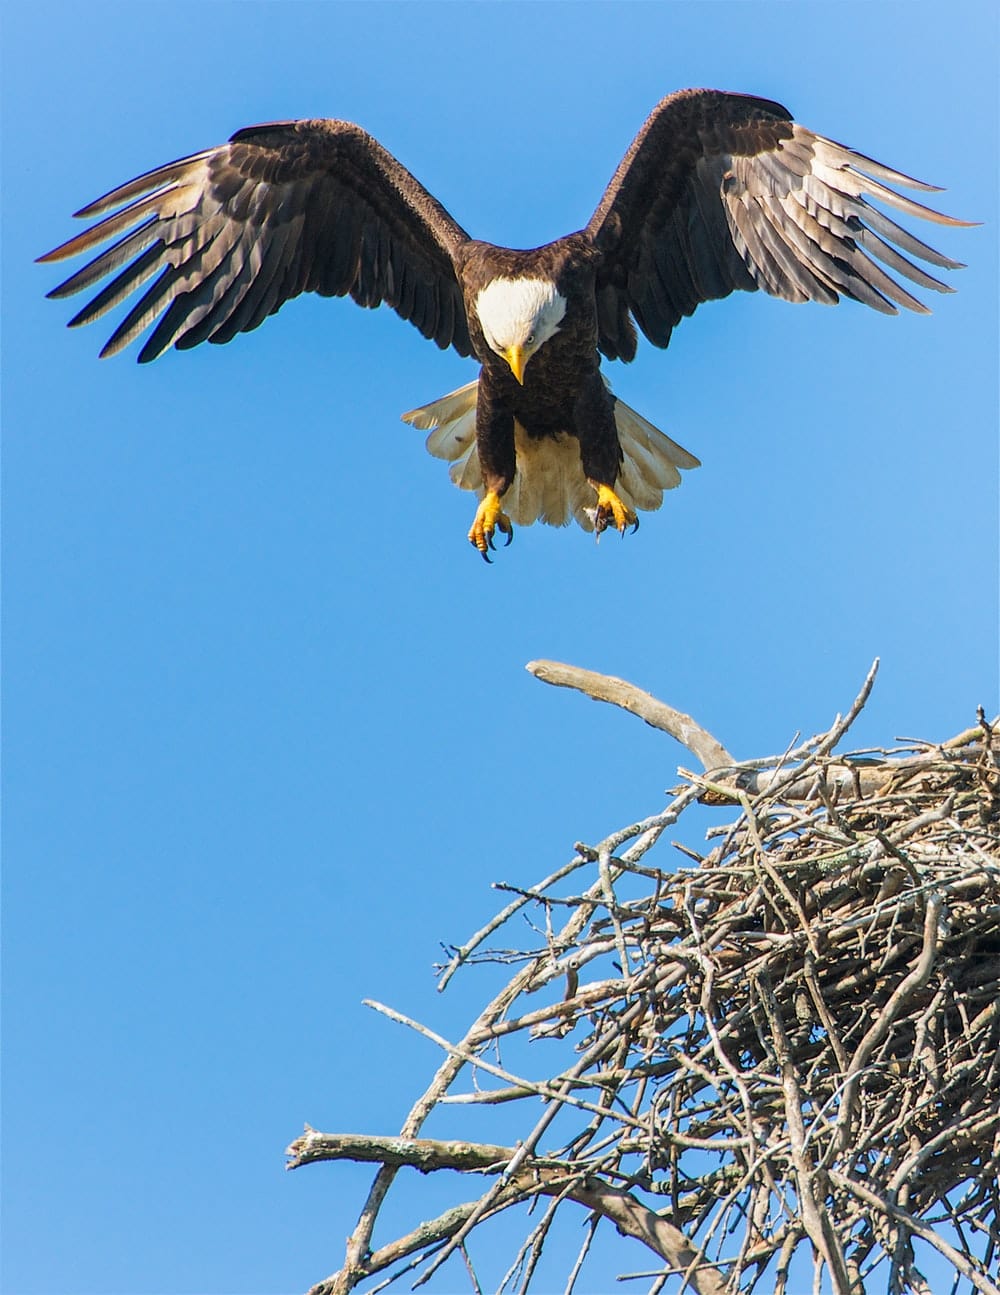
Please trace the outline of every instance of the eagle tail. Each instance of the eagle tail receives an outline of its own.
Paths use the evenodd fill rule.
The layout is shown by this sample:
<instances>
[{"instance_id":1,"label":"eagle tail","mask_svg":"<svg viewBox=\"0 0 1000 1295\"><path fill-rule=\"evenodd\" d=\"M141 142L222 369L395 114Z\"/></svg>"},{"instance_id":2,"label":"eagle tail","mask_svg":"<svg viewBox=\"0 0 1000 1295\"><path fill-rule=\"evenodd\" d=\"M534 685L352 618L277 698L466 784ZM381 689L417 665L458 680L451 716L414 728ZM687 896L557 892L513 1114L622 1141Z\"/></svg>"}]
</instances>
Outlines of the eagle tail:
<instances>
[{"instance_id":1,"label":"eagle tail","mask_svg":"<svg viewBox=\"0 0 1000 1295\"><path fill-rule=\"evenodd\" d=\"M594 530L594 491L583 474L576 438L569 435L532 439L518 423L514 426L517 469L514 481L503 499L504 510L515 525L526 526L538 521L561 527L574 519L586 531ZM623 459L615 489L624 504L637 511L653 511L661 507L664 491L680 485L680 471L700 466L699 460L616 397L614 412ZM476 446L475 422L478 381L474 381L437 400L402 415L403 421L430 433L425 444L431 454L450 463L450 477L456 485L482 496L484 492Z\"/></svg>"}]
</instances>

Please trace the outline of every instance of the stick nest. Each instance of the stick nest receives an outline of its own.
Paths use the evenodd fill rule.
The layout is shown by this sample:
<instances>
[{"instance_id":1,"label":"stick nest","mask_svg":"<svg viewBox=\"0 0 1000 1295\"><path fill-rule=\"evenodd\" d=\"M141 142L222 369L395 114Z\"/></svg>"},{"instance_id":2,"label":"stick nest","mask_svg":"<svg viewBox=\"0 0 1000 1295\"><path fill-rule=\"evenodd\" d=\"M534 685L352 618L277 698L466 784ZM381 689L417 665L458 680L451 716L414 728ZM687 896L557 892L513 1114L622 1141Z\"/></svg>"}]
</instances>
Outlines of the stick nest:
<instances>
[{"instance_id":1,"label":"stick nest","mask_svg":"<svg viewBox=\"0 0 1000 1295\"><path fill-rule=\"evenodd\" d=\"M583 1246L565 1265L564 1290L573 1289L600 1227L628 1234L646 1245L652 1290L722 1292L930 1292L921 1269L929 1262L965 1289L1000 1294L1000 740L982 716L978 725L945 744L920 743L835 757L829 753L847 722L783 757L687 776L666 811L578 851L572 861L533 888L516 889L504 911L451 957L443 983L464 963L490 961L515 970L458 1044L435 1037L446 1057L398 1139L308 1132L291 1146L292 1166L325 1159L374 1160L382 1165L341 1270L313 1291L345 1292L378 1274L430 1276L450 1255L465 1260L471 1289L477 1290L475 1237L495 1215L524 1202L538 1203L504 1279L509 1289L528 1290L558 1210L590 1211ZM477 1195L376 1250L371 1237L384 1194L403 1165L476 1173ZM685 816L705 825L699 802L736 808L735 820L709 829L706 855L685 851L682 869L663 834ZM511 1147L473 1141L475 1111L505 1103L525 1118ZM461 1128L462 1142L417 1137L423 1121L435 1109ZM510 947L514 929L532 933L528 947ZM502 928L506 946L489 948Z\"/></svg>"}]
</instances>

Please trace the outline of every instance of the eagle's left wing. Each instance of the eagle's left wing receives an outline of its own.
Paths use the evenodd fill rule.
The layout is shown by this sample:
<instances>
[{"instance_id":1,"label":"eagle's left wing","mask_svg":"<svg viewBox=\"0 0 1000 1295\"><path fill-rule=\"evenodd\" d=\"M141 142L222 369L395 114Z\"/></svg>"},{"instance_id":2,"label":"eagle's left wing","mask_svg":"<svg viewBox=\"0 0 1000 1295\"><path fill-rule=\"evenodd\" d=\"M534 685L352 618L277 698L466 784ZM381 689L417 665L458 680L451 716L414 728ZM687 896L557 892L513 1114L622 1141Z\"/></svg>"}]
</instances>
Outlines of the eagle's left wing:
<instances>
[{"instance_id":1,"label":"eagle's left wing","mask_svg":"<svg viewBox=\"0 0 1000 1295\"><path fill-rule=\"evenodd\" d=\"M812 300L833 304L846 295L886 313L897 313L897 305L927 314L926 308L892 276L899 275L925 290L952 291L908 258L912 257L949 270L961 265L928 247L867 201L872 197L908 215L948 225L964 225L895 192L892 184L928 191L935 189L800 126L780 104L754 97L711 90L685 90L669 96L654 109L625 156L586 229L603 256L598 288L599 349L611 358L633 359L637 343L629 312L652 343L665 348L675 325L704 301L758 288L793 302Z\"/></svg>"}]
</instances>

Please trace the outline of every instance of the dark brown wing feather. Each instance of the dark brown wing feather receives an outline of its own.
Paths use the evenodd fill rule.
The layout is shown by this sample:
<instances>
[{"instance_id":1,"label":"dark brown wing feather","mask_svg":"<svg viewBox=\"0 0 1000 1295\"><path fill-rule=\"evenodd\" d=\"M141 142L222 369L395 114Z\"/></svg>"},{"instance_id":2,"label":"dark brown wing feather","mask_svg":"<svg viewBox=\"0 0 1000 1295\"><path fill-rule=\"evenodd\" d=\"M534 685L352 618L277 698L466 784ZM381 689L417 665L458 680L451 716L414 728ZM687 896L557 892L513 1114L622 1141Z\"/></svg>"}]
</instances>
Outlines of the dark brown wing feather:
<instances>
[{"instance_id":1,"label":"dark brown wing feather","mask_svg":"<svg viewBox=\"0 0 1000 1295\"><path fill-rule=\"evenodd\" d=\"M115 354L158 319L140 354L140 361L151 360L172 344L184 349L203 341L222 342L257 326L287 300L303 292L350 297L365 307L385 302L442 348L452 346L463 356L471 353L467 320L452 258L469 238L444 209L388 152L356 125L339 121L314 120L276 123L240 130L228 143L163 166L121 186L77 213L81 217L106 216L101 222L39 259L51 262L92 250L111 239L119 240L48 295L62 298L116 275L71 322L72 326L94 321L152 279L152 283L113 334L100 354Z\"/></svg>"},{"instance_id":2,"label":"dark brown wing feather","mask_svg":"<svg viewBox=\"0 0 1000 1295\"><path fill-rule=\"evenodd\" d=\"M797 125L784 107L768 100L710 90L686 90L667 97L653 111L623 159L587 229L604 258L598 286L599 345L605 356L630 359L635 355L635 330L629 331L628 311L654 345L667 346L673 327L704 301L759 288L787 300L835 303L844 295L891 314L900 306L927 314L927 310L887 270L925 289L952 291L902 254L951 270L961 266L913 237L866 200L872 197L909 215L951 225L964 225L895 192L885 182L928 191L934 189Z\"/></svg>"}]
</instances>

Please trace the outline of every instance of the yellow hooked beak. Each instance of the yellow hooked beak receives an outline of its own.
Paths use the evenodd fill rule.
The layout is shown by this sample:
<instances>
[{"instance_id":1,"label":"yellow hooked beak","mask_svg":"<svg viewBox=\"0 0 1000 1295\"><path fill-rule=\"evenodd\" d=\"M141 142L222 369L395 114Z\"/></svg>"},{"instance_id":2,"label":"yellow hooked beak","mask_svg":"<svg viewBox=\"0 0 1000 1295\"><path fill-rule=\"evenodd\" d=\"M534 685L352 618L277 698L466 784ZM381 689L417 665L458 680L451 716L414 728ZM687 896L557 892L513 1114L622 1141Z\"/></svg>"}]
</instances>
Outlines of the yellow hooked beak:
<instances>
[{"instance_id":1,"label":"yellow hooked beak","mask_svg":"<svg viewBox=\"0 0 1000 1295\"><path fill-rule=\"evenodd\" d=\"M519 384L523 385L525 367L529 357L524 348L513 344L502 353L512 372Z\"/></svg>"}]
</instances>

